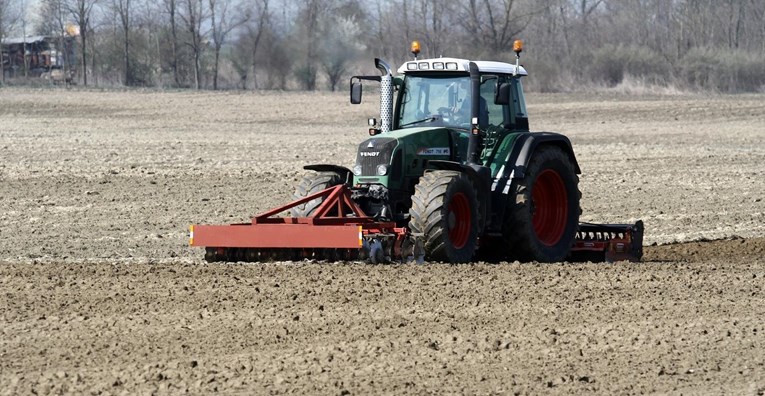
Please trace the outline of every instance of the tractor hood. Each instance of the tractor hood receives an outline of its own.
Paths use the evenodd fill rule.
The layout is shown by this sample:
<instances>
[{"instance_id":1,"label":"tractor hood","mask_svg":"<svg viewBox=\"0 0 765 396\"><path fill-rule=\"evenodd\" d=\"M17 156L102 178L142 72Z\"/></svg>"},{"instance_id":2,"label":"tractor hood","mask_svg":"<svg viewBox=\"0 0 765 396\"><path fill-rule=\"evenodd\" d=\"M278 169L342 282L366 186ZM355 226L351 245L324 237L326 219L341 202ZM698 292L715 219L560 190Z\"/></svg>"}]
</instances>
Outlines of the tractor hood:
<instances>
[{"instance_id":1,"label":"tractor hood","mask_svg":"<svg viewBox=\"0 0 765 396\"><path fill-rule=\"evenodd\" d=\"M464 161L466 157L468 141L468 135L466 131L456 131L452 129L441 127L420 127L395 130L375 136L362 142L359 146L355 165L353 170L355 184L366 184L371 183L382 184L390 188L396 186L389 186L388 179L395 183L404 177L421 175L430 160Z\"/></svg>"}]
</instances>

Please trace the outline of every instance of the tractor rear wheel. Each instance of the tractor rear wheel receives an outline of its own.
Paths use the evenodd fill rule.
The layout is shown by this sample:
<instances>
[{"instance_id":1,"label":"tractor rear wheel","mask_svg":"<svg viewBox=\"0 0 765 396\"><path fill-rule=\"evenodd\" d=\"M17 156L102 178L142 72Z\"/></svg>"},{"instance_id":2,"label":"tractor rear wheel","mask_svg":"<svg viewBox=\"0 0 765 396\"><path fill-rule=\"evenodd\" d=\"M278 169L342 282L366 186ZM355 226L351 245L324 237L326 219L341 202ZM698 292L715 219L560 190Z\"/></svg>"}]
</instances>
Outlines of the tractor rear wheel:
<instances>
[{"instance_id":1,"label":"tractor rear wheel","mask_svg":"<svg viewBox=\"0 0 765 396\"><path fill-rule=\"evenodd\" d=\"M462 172L437 170L425 173L415 187L410 214L409 226L413 234L421 234L426 258L430 260L454 263L471 262L477 246L478 228L478 204L475 187L466 175Z\"/></svg>"},{"instance_id":2,"label":"tractor rear wheel","mask_svg":"<svg viewBox=\"0 0 765 396\"><path fill-rule=\"evenodd\" d=\"M525 172L525 177L517 183L514 198L509 203L506 219L503 228L503 237L509 257L525 261L553 262L562 261L567 257L574 242L581 212L580 203L581 194L578 188L578 179L573 161L563 150L554 146L542 146L535 151Z\"/></svg>"},{"instance_id":3,"label":"tractor rear wheel","mask_svg":"<svg viewBox=\"0 0 765 396\"><path fill-rule=\"evenodd\" d=\"M326 189L343 183L342 177L337 172L320 172L318 173L306 174L297 186L292 199L297 200ZM297 206L291 209L291 217L309 217L323 201L323 198L317 198Z\"/></svg>"}]
</instances>

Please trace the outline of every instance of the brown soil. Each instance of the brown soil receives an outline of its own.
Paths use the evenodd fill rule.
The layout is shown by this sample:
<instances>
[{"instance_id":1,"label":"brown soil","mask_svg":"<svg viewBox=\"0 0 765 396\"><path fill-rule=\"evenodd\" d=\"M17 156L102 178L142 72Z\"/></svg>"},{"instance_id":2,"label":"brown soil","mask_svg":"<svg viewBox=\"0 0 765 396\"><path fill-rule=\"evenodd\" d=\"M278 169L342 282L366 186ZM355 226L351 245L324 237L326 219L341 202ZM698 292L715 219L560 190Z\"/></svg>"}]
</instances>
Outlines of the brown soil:
<instances>
[{"instance_id":1,"label":"brown soil","mask_svg":"<svg viewBox=\"0 0 765 396\"><path fill-rule=\"evenodd\" d=\"M582 170L583 221L624 222L640 218L647 224L644 262L469 265L374 265L355 263L204 264L201 250L186 247L187 224L237 222L287 200L306 163L329 162L350 165L357 143L364 137L364 119L376 113L373 99L356 108L346 104L347 94L124 92L1 89L0 106L0 394L101 393L349 393L503 393L600 393L765 394L765 201L765 135L762 124L765 96L656 97L529 95L533 130L560 130L571 137Z\"/></svg>"},{"instance_id":2,"label":"brown soil","mask_svg":"<svg viewBox=\"0 0 765 396\"><path fill-rule=\"evenodd\" d=\"M721 240L711 240L681 243L676 243L659 246L644 247L644 261L667 262L702 262L714 260L757 260L765 257L765 237L745 239L738 237L733 237Z\"/></svg>"}]
</instances>

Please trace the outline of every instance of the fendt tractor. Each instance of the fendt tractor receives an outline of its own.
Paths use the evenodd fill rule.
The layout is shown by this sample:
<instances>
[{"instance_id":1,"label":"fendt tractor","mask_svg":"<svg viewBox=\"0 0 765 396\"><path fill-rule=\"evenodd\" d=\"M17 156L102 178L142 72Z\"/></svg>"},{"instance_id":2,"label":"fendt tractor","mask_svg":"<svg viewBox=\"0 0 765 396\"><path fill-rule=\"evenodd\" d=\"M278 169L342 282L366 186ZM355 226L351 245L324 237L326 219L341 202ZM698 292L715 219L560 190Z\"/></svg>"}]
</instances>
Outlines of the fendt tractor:
<instances>
[{"instance_id":1,"label":"fendt tractor","mask_svg":"<svg viewBox=\"0 0 765 396\"><path fill-rule=\"evenodd\" d=\"M256 261L312 259L333 261L366 260L376 263L395 261L436 261L454 263L513 260L547 262L588 260L592 261L639 260L642 255L643 224L600 224L580 223L579 166L568 137L554 132L531 132L521 79L528 73L519 63L523 42L515 41L516 64L448 58L418 59L419 43L412 43L413 60L405 62L395 73L382 59L374 59L380 76L353 76L350 81L350 102L357 105L362 100L362 81L380 82L380 120L369 119L369 138L360 144L353 168L323 164L304 166L311 172L297 185L293 202L255 216L250 223L225 225L195 225L190 227L190 245L206 247L206 261Z\"/></svg>"}]
</instances>

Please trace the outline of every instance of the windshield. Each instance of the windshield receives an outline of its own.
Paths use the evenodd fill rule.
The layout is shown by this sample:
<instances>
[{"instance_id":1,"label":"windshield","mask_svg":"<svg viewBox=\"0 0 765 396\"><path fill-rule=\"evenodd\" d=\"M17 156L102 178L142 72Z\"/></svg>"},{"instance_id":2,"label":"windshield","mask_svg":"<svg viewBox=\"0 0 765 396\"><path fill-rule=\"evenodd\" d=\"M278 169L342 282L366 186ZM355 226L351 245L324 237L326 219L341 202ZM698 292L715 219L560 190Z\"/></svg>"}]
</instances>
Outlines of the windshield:
<instances>
[{"instance_id":1,"label":"windshield","mask_svg":"<svg viewBox=\"0 0 765 396\"><path fill-rule=\"evenodd\" d=\"M403 91L399 108L399 119L398 128L433 126L444 126L458 128L470 128L471 103L470 80L469 76L436 76L432 75L424 76L407 75L404 80Z\"/></svg>"}]
</instances>

